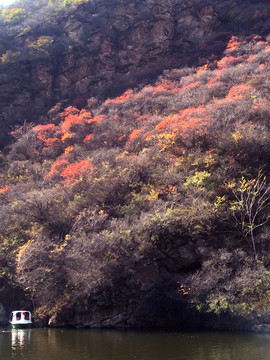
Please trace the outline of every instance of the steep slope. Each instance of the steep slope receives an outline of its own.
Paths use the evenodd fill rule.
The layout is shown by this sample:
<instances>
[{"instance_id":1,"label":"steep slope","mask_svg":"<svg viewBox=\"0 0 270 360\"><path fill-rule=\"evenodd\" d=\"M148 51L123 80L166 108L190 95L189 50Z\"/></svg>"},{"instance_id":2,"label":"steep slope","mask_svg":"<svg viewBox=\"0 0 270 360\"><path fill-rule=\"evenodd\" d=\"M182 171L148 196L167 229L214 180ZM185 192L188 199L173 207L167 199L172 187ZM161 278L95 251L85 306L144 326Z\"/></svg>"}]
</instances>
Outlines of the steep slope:
<instances>
[{"instance_id":1,"label":"steep slope","mask_svg":"<svg viewBox=\"0 0 270 360\"><path fill-rule=\"evenodd\" d=\"M196 1L146 0L142 1L104 0L87 1L82 3L77 2L66 8L59 6L42 6L29 8L29 2L24 1L25 10L2 14L0 26L0 68L1 134L0 143L6 144L11 125L26 121L41 122L48 109L56 104L60 107L69 104L80 106L85 105L85 98L95 94L102 98L119 95L122 90L151 80L164 69L192 63L207 62L205 58L212 54L220 55L225 43L234 34L267 34L269 29L269 2L264 2L222 0Z\"/></svg>"},{"instance_id":2,"label":"steep slope","mask_svg":"<svg viewBox=\"0 0 270 360\"><path fill-rule=\"evenodd\" d=\"M269 98L269 38L256 37L231 37L222 58L198 67L188 67L166 71L156 83L135 91L130 89L119 96L99 104L91 97L83 110L70 105L59 113L56 108L50 111L50 121L41 125L25 125L12 132L17 139L2 162L0 195L1 199L1 274L3 282L17 285L25 294L24 305L32 303L36 318L42 323L54 326L179 327L208 327L263 330L269 328L269 230L270 192L268 181L270 175L269 158L270 107Z\"/></svg>"}]
</instances>

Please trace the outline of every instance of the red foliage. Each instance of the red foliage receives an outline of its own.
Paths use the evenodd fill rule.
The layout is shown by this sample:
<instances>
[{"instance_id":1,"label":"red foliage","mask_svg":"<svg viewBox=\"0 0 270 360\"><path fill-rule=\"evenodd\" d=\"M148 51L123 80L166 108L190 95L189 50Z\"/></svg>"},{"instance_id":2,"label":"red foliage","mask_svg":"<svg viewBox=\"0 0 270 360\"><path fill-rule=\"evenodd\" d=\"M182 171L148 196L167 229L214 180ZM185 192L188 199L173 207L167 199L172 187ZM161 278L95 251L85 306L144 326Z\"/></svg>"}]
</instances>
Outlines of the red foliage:
<instances>
[{"instance_id":1,"label":"red foliage","mask_svg":"<svg viewBox=\"0 0 270 360\"><path fill-rule=\"evenodd\" d=\"M126 138L126 135L121 135L123 136L118 137L118 141L121 141Z\"/></svg>"},{"instance_id":2,"label":"red foliage","mask_svg":"<svg viewBox=\"0 0 270 360\"><path fill-rule=\"evenodd\" d=\"M80 178L84 176L88 176L92 174L94 168L91 162L85 159L75 163L70 164L64 168L60 175L65 179L65 184L67 185L80 181Z\"/></svg>"},{"instance_id":3,"label":"red foliage","mask_svg":"<svg viewBox=\"0 0 270 360\"><path fill-rule=\"evenodd\" d=\"M129 89L120 96L115 98L116 99L108 99L105 101L105 105L109 104L110 103L117 103L115 104L120 103L126 101L132 98L133 96L134 91L131 89Z\"/></svg>"},{"instance_id":4,"label":"red foliage","mask_svg":"<svg viewBox=\"0 0 270 360\"><path fill-rule=\"evenodd\" d=\"M48 132L52 133L53 132L56 130L56 126L53 124L49 124L45 125L38 125L32 129L35 131L42 134Z\"/></svg>"},{"instance_id":5,"label":"red foliage","mask_svg":"<svg viewBox=\"0 0 270 360\"><path fill-rule=\"evenodd\" d=\"M253 62L257 60L257 54L253 55L252 55L248 57L247 61L249 62Z\"/></svg>"},{"instance_id":6,"label":"red foliage","mask_svg":"<svg viewBox=\"0 0 270 360\"><path fill-rule=\"evenodd\" d=\"M236 57L231 56L227 57L223 57L220 61L217 62L218 68L222 69L223 68L227 68L231 66L241 62L242 61L243 61L240 57Z\"/></svg>"},{"instance_id":7,"label":"red foliage","mask_svg":"<svg viewBox=\"0 0 270 360\"><path fill-rule=\"evenodd\" d=\"M227 53L233 52L239 50L240 46L246 43L246 41L240 41L238 37L237 36L233 36L228 43L226 50Z\"/></svg>"},{"instance_id":8,"label":"red foliage","mask_svg":"<svg viewBox=\"0 0 270 360\"><path fill-rule=\"evenodd\" d=\"M12 186L6 185L4 187L0 188L0 195L5 193L12 188L10 187Z\"/></svg>"},{"instance_id":9,"label":"red foliage","mask_svg":"<svg viewBox=\"0 0 270 360\"><path fill-rule=\"evenodd\" d=\"M229 99L240 99L244 97L249 94L250 94L251 91L254 90L251 86L244 84L239 84L234 86L233 86L230 90L226 98Z\"/></svg>"},{"instance_id":10,"label":"red foliage","mask_svg":"<svg viewBox=\"0 0 270 360\"><path fill-rule=\"evenodd\" d=\"M200 85L201 85L201 82L200 81L196 81L196 82L191 83L182 87L181 89L177 89L178 94L179 93L183 93L187 91Z\"/></svg>"},{"instance_id":11,"label":"red foliage","mask_svg":"<svg viewBox=\"0 0 270 360\"><path fill-rule=\"evenodd\" d=\"M102 115L98 115L93 118L88 119L87 122L89 124L94 123L98 123L104 119L106 119L106 115L100 114Z\"/></svg>"},{"instance_id":12,"label":"red foliage","mask_svg":"<svg viewBox=\"0 0 270 360\"><path fill-rule=\"evenodd\" d=\"M91 140L95 137L94 136L93 134L90 134L84 138L83 142L86 142Z\"/></svg>"},{"instance_id":13,"label":"red foliage","mask_svg":"<svg viewBox=\"0 0 270 360\"><path fill-rule=\"evenodd\" d=\"M38 125L32 129L38 133L37 138L43 142L46 147L51 148L55 146L57 143L58 145L60 141L56 136L55 138L56 132L56 126L53 124L48 124L44 125Z\"/></svg>"},{"instance_id":14,"label":"red foliage","mask_svg":"<svg viewBox=\"0 0 270 360\"><path fill-rule=\"evenodd\" d=\"M68 146L69 147L66 147L64 152L66 153L64 154L69 154L70 153L74 150L74 146Z\"/></svg>"},{"instance_id":15,"label":"red foliage","mask_svg":"<svg viewBox=\"0 0 270 360\"><path fill-rule=\"evenodd\" d=\"M156 82L155 86L152 93L154 95L160 92L165 92L170 91L168 92L173 92L177 91L176 83L175 81L171 81L167 79L164 79L160 82Z\"/></svg>"},{"instance_id":16,"label":"red foliage","mask_svg":"<svg viewBox=\"0 0 270 360\"><path fill-rule=\"evenodd\" d=\"M90 113L84 110L82 110L82 111L75 114L73 113L68 114L65 118L61 125L61 131L63 134L68 133L69 133L72 127L73 126L79 124L77 125L81 125L87 122L91 117Z\"/></svg>"},{"instance_id":17,"label":"red foliage","mask_svg":"<svg viewBox=\"0 0 270 360\"><path fill-rule=\"evenodd\" d=\"M268 99L262 99L261 101L254 104L252 108L254 109L252 110L257 110L268 111L270 110L270 106L267 100Z\"/></svg>"},{"instance_id":18,"label":"red foliage","mask_svg":"<svg viewBox=\"0 0 270 360\"><path fill-rule=\"evenodd\" d=\"M62 135L61 139L63 142L67 139L69 139L73 138L74 134L75 131L76 133L76 129L73 129L73 126L78 126L87 131L87 125L93 123L97 123L104 119L107 116L103 115L99 115L93 118L92 117L91 115L87 110L83 109L80 111L77 109L73 107L68 107L61 115L64 119L62 123L60 125L60 129L59 133ZM90 141L93 137L94 136L90 134L84 138L83 142ZM86 127L85 129L83 128Z\"/></svg>"},{"instance_id":19,"label":"red foliage","mask_svg":"<svg viewBox=\"0 0 270 360\"><path fill-rule=\"evenodd\" d=\"M68 115L72 114L73 115L77 115L79 113L79 109L77 109L77 108L73 106L68 106L70 107L65 108L63 112L61 113L60 114L60 118L61 116L64 120Z\"/></svg>"},{"instance_id":20,"label":"red foliage","mask_svg":"<svg viewBox=\"0 0 270 360\"><path fill-rule=\"evenodd\" d=\"M140 123L144 123L148 122L151 117L151 114L145 114L143 115L142 115L136 118L136 121Z\"/></svg>"},{"instance_id":21,"label":"red foliage","mask_svg":"<svg viewBox=\"0 0 270 360\"><path fill-rule=\"evenodd\" d=\"M44 177L46 178L50 178L55 175L60 173L64 167L65 166L69 163L68 162L67 160L62 158L63 159L58 159L51 165L51 169L49 173Z\"/></svg>"},{"instance_id":22,"label":"red foliage","mask_svg":"<svg viewBox=\"0 0 270 360\"><path fill-rule=\"evenodd\" d=\"M138 139L138 137L143 131L143 129L134 129L132 133L129 135L129 139L128 143L132 143L137 137Z\"/></svg>"},{"instance_id":23,"label":"red foliage","mask_svg":"<svg viewBox=\"0 0 270 360\"><path fill-rule=\"evenodd\" d=\"M205 133L207 131L206 127L210 122L210 117L204 105L197 108L189 108L182 110L177 114L172 116L167 117L156 126L156 130L160 132L163 131L170 131L180 133L182 138L186 138L190 136L190 135L199 134Z\"/></svg>"}]
</instances>

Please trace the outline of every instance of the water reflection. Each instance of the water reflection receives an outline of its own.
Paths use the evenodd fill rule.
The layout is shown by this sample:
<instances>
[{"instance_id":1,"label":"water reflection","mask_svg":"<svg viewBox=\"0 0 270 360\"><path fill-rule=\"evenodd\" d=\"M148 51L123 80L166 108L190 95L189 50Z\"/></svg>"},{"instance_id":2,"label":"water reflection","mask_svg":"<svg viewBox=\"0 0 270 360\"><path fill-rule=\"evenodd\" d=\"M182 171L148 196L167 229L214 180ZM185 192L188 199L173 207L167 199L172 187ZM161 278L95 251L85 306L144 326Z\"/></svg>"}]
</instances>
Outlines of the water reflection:
<instances>
[{"instance_id":1,"label":"water reflection","mask_svg":"<svg viewBox=\"0 0 270 360\"><path fill-rule=\"evenodd\" d=\"M29 329L12 329L11 334L11 347L14 351L23 349L26 346L30 344L31 340L31 330Z\"/></svg>"},{"instance_id":2,"label":"water reflection","mask_svg":"<svg viewBox=\"0 0 270 360\"><path fill-rule=\"evenodd\" d=\"M24 330L0 330L0 360L22 359L27 360L116 360L230 360L239 360L270 359L270 336L254 334L206 333L183 333L116 331L94 330L72 330L50 329L26 329Z\"/></svg>"}]
</instances>

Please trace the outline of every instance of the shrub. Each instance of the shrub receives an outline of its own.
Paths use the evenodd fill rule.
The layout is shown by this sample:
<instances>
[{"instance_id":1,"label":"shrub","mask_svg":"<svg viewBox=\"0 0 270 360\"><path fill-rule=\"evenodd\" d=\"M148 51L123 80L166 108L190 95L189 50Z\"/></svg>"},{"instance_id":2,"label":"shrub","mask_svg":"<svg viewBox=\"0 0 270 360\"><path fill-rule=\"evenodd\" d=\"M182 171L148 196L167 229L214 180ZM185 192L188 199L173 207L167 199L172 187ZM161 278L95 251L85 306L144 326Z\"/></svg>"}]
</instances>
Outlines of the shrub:
<instances>
[{"instance_id":1,"label":"shrub","mask_svg":"<svg viewBox=\"0 0 270 360\"><path fill-rule=\"evenodd\" d=\"M4 19L5 24L6 23L13 24L17 23L21 21L29 15L29 14L25 9L19 8L11 8L9 9L7 8L2 10L1 15Z\"/></svg>"}]
</instances>

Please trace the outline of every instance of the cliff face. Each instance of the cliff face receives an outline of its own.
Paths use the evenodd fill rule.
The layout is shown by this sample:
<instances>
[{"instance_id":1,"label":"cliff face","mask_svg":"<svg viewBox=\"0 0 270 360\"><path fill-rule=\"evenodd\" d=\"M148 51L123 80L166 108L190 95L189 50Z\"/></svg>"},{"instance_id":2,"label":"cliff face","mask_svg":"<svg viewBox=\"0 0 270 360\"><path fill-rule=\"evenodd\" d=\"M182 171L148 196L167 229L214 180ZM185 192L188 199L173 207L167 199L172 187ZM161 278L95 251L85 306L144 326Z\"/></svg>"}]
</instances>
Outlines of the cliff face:
<instances>
[{"instance_id":1,"label":"cliff face","mask_svg":"<svg viewBox=\"0 0 270 360\"><path fill-rule=\"evenodd\" d=\"M164 69L181 64L204 62L206 55L221 52L232 33L266 33L270 25L269 18L269 4L263 3L257 4L250 1L214 0L205 1L179 0L110 1L99 0L94 2L83 3L76 8L54 11L49 9L30 14L26 20L19 24L11 26L1 23L1 74L0 78L1 124L1 142L6 143L6 136L11 124L27 121L37 122L40 116L57 103L83 105L86 99L96 94L103 97L116 95L122 90L153 78Z\"/></svg>"},{"instance_id":2,"label":"cliff face","mask_svg":"<svg viewBox=\"0 0 270 360\"><path fill-rule=\"evenodd\" d=\"M43 7L23 21L14 25L0 24L1 58L0 86L2 145L6 143L9 126L26 120L45 124L36 126L26 125L13 131L16 141L10 147L8 154L1 154L0 191L0 298L7 299L3 306L7 313L15 307L35 308L36 318L42 324L54 326L124 327L201 326L224 329L269 329L270 250L269 229L270 197L259 217L262 225L255 236L260 261L256 263L246 230L250 228L245 212L236 200L239 192L253 191L258 183L263 194L268 194L270 174L269 158L270 154L269 54L270 48L269 29L269 3L248 1L149 1L104 1L87 2L67 9ZM142 86L164 69L172 67L154 85ZM135 86L140 88L121 93L122 89ZM0 305L0 321L5 317ZM13 292L14 282L18 285L18 292Z\"/></svg>"}]
</instances>

